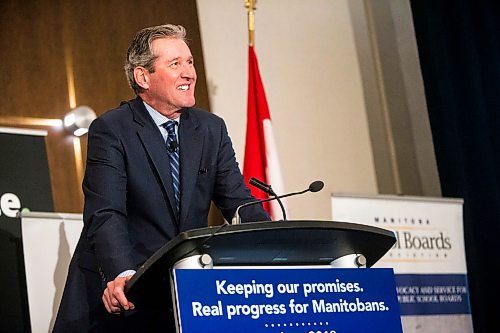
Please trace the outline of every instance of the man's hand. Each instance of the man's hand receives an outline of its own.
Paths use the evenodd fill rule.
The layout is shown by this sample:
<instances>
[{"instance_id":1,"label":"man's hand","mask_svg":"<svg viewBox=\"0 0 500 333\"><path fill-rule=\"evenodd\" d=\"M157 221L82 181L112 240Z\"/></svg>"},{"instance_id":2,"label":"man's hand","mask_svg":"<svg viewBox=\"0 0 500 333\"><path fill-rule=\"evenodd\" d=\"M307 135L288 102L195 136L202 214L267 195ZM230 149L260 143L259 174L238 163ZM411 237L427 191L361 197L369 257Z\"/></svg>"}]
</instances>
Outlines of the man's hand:
<instances>
[{"instance_id":1,"label":"man's hand","mask_svg":"<svg viewBox=\"0 0 500 333\"><path fill-rule=\"evenodd\" d=\"M124 287L128 281L134 276L132 275L125 277L118 277L114 280L107 283L107 287L104 291L102 298L105 307L108 312L115 314L120 313L121 310L133 310L135 307L133 303L129 302L125 296L124 291Z\"/></svg>"}]
</instances>

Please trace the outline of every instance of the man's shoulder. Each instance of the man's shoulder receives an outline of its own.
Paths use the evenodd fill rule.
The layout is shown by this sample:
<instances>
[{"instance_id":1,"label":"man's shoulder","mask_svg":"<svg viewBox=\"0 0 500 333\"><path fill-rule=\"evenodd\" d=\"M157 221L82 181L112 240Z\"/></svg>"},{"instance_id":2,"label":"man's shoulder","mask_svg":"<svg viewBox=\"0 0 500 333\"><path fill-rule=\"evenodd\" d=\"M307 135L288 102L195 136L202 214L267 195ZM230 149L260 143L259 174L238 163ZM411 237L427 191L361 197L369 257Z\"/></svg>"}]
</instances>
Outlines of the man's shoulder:
<instances>
[{"instance_id":1,"label":"man's shoulder","mask_svg":"<svg viewBox=\"0 0 500 333\"><path fill-rule=\"evenodd\" d=\"M132 127L139 126L143 126L153 122L140 99L137 98L129 101L121 102L120 105L101 114L96 120L101 123L107 124L108 127L113 128L122 128L127 131Z\"/></svg>"},{"instance_id":2,"label":"man's shoulder","mask_svg":"<svg viewBox=\"0 0 500 333\"><path fill-rule=\"evenodd\" d=\"M201 123L210 124L219 124L224 121L223 120L223 119L215 114L208 111L204 109L192 107L187 109L186 108L186 112L188 117L192 117L201 122Z\"/></svg>"},{"instance_id":3,"label":"man's shoulder","mask_svg":"<svg viewBox=\"0 0 500 333\"><path fill-rule=\"evenodd\" d=\"M134 100L129 100L131 101L122 101L119 106L116 107L105 112L99 116L99 118L113 120L116 118L121 119L127 118L127 114L132 115L133 106Z\"/></svg>"},{"instance_id":4,"label":"man's shoulder","mask_svg":"<svg viewBox=\"0 0 500 333\"><path fill-rule=\"evenodd\" d=\"M136 122L137 116L134 111L137 108L133 106L134 100L126 102L123 102L118 106L103 113L96 118L92 123L89 130L91 132L98 130L102 130L111 131L115 133L129 133L134 127ZM144 124L144 121L140 122Z\"/></svg>"}]
</instances>

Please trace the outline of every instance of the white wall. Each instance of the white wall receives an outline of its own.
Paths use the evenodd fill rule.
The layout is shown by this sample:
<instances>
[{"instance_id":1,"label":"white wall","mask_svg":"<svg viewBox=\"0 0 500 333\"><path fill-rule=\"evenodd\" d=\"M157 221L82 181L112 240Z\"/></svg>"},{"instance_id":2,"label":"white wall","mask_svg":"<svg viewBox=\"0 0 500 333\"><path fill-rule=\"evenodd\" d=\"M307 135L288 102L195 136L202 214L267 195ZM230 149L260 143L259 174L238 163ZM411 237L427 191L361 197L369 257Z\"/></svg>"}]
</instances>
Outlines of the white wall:
<instances>
[{"instance_id":1,"label":"white wall","mask_svg":"<svg viewBox=\"0 0 500 333\"><path fill-rule=\"evenodd\" d=\"M362 88L361 78L348 2L361 0L266 0L257 2L255 27L256 31L255 47L271 113L286 191L306 189L310 182L318 179L325 181L325 189L321 192L288 199L289 219L331 219L330 194L334 192L366 193L371 194L377 193L377 188ZM225 118L239 161L243 162L246 119L248 53L247 18L243 0L198 0L199 16L212 111Z\"/></svg>"}]
</instances>

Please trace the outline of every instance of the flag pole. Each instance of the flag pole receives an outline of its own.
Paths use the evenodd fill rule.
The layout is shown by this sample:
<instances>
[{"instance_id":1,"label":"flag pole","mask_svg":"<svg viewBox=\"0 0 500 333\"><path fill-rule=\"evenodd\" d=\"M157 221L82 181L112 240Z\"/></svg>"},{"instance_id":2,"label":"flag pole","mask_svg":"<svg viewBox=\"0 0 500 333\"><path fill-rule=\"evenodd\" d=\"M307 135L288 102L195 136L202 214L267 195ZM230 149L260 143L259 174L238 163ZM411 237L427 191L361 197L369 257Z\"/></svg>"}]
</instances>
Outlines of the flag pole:
<instances>
[{"instance_id":1,"label":"flag pole","mask_svg":"<svg viewBox=\"0 0 500 333\"><path fill-rule=\"evenodd\" d=\"M248 34L249 38L248 57L249 64L248 71L247 121L247 125L243 171L245 182L250 185L249 181L253 176L267 184L272 184L275 193L284 193L276 147L272 130L270 113L261 77L259 71L257 59L254 50L254 15L257 0L243 0L248 13ZM282 205L283 218L286 219L285 206L281 203L272 202L264 202L264 207L271 217L272 220L277 220L280 209L277 205ZM251 194L257 199L266 199L268 195L251 186Z\"/></svg>"},{"instance_id":2,"label":"flag pole","mask_svg":"<svg viewBox=\"0 0 500 333\"><path fill-rule=\"evenodd\" d=\"M253 47L254 45L254 12L256 9L256 4L257 0L244 0L245 6L247 10L248 15L248 30L249 42L249 46Z\"/></svg>"}]
</instances>

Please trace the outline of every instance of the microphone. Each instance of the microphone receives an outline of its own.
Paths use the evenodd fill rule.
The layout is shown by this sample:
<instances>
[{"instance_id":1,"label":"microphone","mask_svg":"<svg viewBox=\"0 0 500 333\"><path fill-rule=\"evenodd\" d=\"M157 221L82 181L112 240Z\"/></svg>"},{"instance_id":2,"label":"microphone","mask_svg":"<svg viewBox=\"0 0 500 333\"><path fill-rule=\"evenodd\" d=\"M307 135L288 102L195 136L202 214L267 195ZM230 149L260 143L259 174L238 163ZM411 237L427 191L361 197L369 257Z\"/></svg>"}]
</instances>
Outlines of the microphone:
<instances>
[{"instance_id":1,"label":"microphone","mask_svg":"<svg viewBox=\"0 0 500 333\"><path fill-rule=\"evenodd\" d=\"M323 189L324 185L325 184L321 181L313 181L315 182L311 183L308 189L311 192L317 192Z\"/></svg>"},{"instance_id":2,"label":"microphone","mask_svg":"<svg viewBox=\"0 0 500 333\"><path fill-rule=\"evenodd\" d=\"M241 218L239 212L242 208L247 207L251 205L257 204L279 199L279 198L283 198L291 196L303 194L307 192L317 192L323 189L324 185L323 181L315 181L310 184L308 188L302 191L289 193L284 195L274 197L265 199L251 201L238 206L233 219L232 224L241 224Z\"/></svg>"},{"instance_id":3,"label":"microphone","mask_svg":"<svg viewBox=\"0 0 500 333\"><path fill-rule=\"evenodd\" d=\"M249 182L249 184L257 188L270 195L274 196L277 200L279 204L282 211L283 220L286 220L286 211L282 202L278 196L276 194L272 188L271 185L265 183L254 177L252 177Z\"/></svg>"},{"instance_id":4,"label":"microphone","mask_svg":"<svg viewBox=\"0 0 500 333\"><path fill-rule=\"evenodd\" d=\"M270 195L276 195L272 189L271 186L265 183L254 177L252 177L249 182L249 184L257 188Z\"/></svg>"},{"instance_id":5,"label":"microphone","mask_svg":"<svg viewBox=\"0 0 500 333\"><path fill-rule=\"evenodd\" d=\"M178 142L176 141L171 141L168 147L168 151L171 153L176 152L178 150L179 146Z\"/></svg>"}]
</instances>

